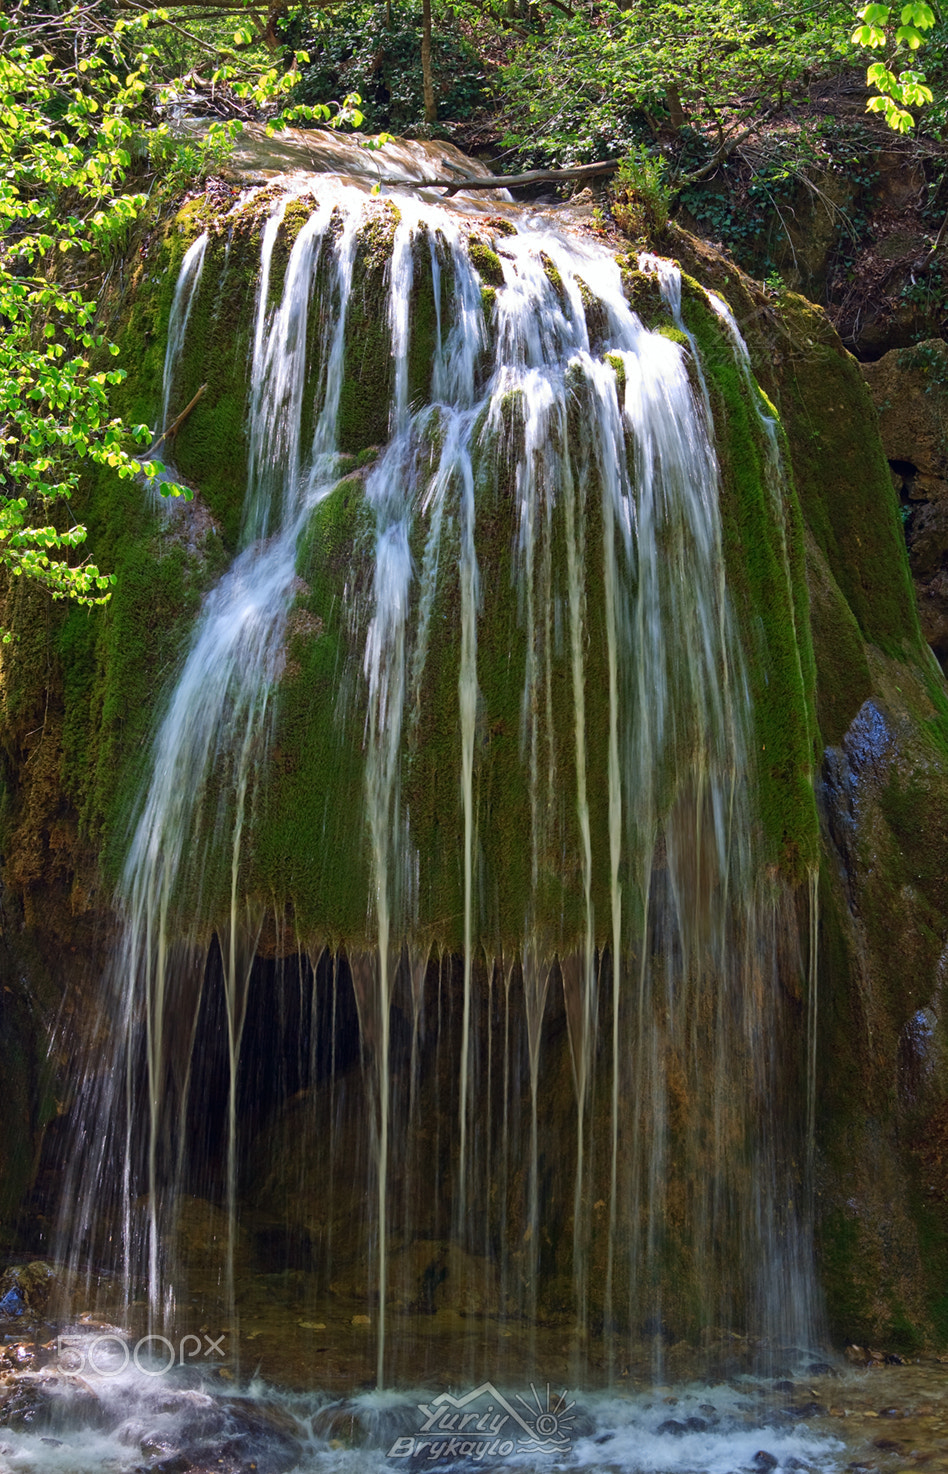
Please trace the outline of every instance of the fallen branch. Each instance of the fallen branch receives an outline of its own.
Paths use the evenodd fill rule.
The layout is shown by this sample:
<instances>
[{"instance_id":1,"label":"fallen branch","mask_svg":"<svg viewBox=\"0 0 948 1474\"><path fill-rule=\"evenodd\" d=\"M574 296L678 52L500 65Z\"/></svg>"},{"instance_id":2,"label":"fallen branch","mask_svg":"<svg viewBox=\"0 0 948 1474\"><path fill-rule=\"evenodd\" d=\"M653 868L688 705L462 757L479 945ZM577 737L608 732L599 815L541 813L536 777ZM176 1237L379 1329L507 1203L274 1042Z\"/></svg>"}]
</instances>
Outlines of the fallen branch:
<instances>
[{"instance_id":1,"label":"fallen branch","mask_svg":"<svg viewBox=\"0 0 948 1474\"><path fill-rule=\"evenodd\" d=\"M149 455L153 454L162 442L171 438L176 434L180 426L187 417L204 394L208 387L206 383L200 387L186 407L176 418L161 434L150 448Z\"/></svg>"},{"instance_id":2,"label":"fallen branch","mask_svg":"<svg viewBox=\"0 0 948 1474\"><path fill-rule=\"evenodd\" d=\"M443 188L447 198L460 191L508 188L524 185L588 178L615 172L619 166L619 160L612 160L562 169L534 170L519 175L481 176L462 177L458 179L425 179L413 182L414 188ZM406 181L386 177L380 183L405 186Z\"/></svg>"}]
</instances>

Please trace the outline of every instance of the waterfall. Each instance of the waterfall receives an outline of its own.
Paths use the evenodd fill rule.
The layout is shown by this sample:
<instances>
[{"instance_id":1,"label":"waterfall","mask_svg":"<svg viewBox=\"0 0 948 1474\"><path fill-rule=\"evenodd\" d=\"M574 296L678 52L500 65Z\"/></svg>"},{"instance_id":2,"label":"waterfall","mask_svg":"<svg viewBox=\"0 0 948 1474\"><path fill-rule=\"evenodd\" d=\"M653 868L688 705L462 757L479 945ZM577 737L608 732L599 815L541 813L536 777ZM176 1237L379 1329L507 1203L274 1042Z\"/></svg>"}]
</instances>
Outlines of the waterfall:
<instances>
[{"instance_id":1,"label":"waterfall","mask_svg":"<svg viewBox=\"0 0 948 1474\"><path fill-rule=\"evenodd\" d=\"M167 330L167 338L162 380L162 405L156 428L156 437L168 427L172 392L185 340L190 313L201 278L208 239L207 232L203 232L192 244L184 255L175 289Z\"/></svg>"},{"instance_id":2,"label":"waterfall","mask_svg":"<svg viewBox=\"0 0 948 1474\"><path fill-rule=\"evenodd\" d=\"M206 596L152 735L116 898L121 931L104 991L113 1053L76 1108L83 1138L66 1175L62 1232L74 1265L119 1258L128 1302L144 1287L154 1324L175 1318L184 1253L177 1234L178 1203L199 1182L226 1217L218 1289L234 1327L241 1302L237 1257L251 1143L242 1137L251 1008L272 960L299 955L299 1020L312 1037L294 1044L301 1130L256 1148L271 1182L319 1183L319 1242L334 1267L356 1256L374 1323L377 1385L405 1369L401 1319L454 1274L482 1321L460 1355L464 1371L503 1353L500 1325L569 1304L577 1368L588 1366L594 1326L614 1372L640 1341L660 1377L669 1323L696 1339L706 1327L750 1326L759 1338L808 1345L816 1326L807 1225L793 1208L796 1128L781 1125L782 1084L795 1059L780 977L793 898L766 861L755 797L755 735L746 643L729 585L711 399L695 340L683 327L678 268L652 259L680 332L649 330L627 302L620 267L606 249L511 207L498 219L401 196L391 217L356 184L307 180L318 199L300 226L301 186L268 199L259 234L246 415L247 480L239 542L230 566ZM268 893L253 882L255 849L280 748L293 612L305 586L301 561L345 486L356 489L359 519L330 600L341 649L334 693L313 689L344 752L359 757L362 813L349 812L350 845L331 862L365 877L360 917L296 936L304 895ZM392 225L372 326L388 343L387 441L356 461L346 393L371 259L386 220ZM215 260L203 234L184 257L174 297L164 367L162 424L187 350L188 319ZM212 976L219 979L223 1051L219 1161L203 1164L191 1100L209 1069ZM770 497L783 496L779 439L726 304L708 294L756 405ZM344 992L358 1016L362 1103L356 1110L339 1062ZM815 940L810 940L806 1064L812 1080L816 1025ZM411 1267L418 1244L439 1245L420 1282ZM813 1140L812 1083L798 1135ZM324 810L344 806L329 776ZM355 1204L341 1234L335 1214Z\"/></svg>"}]
</instances>

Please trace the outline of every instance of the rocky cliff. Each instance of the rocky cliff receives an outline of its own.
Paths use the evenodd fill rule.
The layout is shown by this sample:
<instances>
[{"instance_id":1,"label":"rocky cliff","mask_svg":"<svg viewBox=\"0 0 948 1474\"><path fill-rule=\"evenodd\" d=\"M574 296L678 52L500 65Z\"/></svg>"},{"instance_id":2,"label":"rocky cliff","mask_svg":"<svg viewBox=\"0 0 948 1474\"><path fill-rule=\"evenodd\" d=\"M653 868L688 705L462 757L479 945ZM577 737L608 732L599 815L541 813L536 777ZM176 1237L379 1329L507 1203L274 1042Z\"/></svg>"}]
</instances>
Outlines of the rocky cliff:
<instances>
[{"instance_id":1,"label":"rocky cliff","mask_svg":"<svg viewBox=\"0 0 948 1474\"><path fill-rule=\"evenodd\" d=\"M655 248L682 263L682 324L697 348L718 436L726 556L750 661L755 710L756 778L769 874L785 888L806 935L810 879L818 864L816 998L801 960L783 969L786 1008L803 1040L808 1009L818 1020L813 1080L799 1051L798 1106L815 1080L817 1245L833 1338L905 1349L948 1342L948 1180L942 1158L948 1135L948 1064L942 995L948 961L948 691L925 637L943 655L938 596L944 449L930 408L940 350L874 366L867 382L822 313L799 296L765 290L716 251L674 226ZM186 249L207 229L209 265L194 304L179 392L182 405L208 387L175 436L174 464L196 493L190 505L165 516L150 491L90 481L82 510L100 563L120 576L106 611L69 610L18 584L6 591L3 619L19 636L3 655L3 957L1 1091L19 1113L0 1206L11 1242L40 1251L51 1197L40 1159L55 1098L67 1115L76 1044L96 1037L95 985L116 930L110 902L161 694L178 664L196 608L237 549L248 449L244 427L249 339L260 228L271 197L265 189L224 219L235 198L219 185L148 229L110 306L129 372L119 407L131 420L155 422L177 273ZM276 957L371 947L361 758L350 737L340 736L330 697L349 658L344 593L359 590L359 551L366 537L363 480L387 434L391 360L382 300L398 208L370 204L355 256L340 415L343 472L303 543L281 681L279 719L254 817L255 841L240 884L266 908L261 954ZM487 958L515 946L526 905L522 835L530 819L512 790L519 702L502 654L521 637L500 504L483 508L491 602L480 637L494 725L483 733L481 862L490 902L481 924ZM462 823L455 773L444 756L456 726L444 693L457 687L457 629L429 660L416 754L405 784L419 848L432 858L421 903L425 945L457 954L463 938L459 875L440 828ZM778 413L788 477L778 506L767 495L760 419L726 333L707 305L705 287L729 303L749 347L754 376ZM415 402L429 394L432 332L442 306L431 241L419 247L409 394ZM551 859L548 905L559 929L550 946L562 958L578 946L582 920L575 876ZM627 295L647 324L683 341L651 277L618 240ZM598 949L609 948L608 809L602 789L591 805ZM500 286L501 216L470 234L487 310ZM286 211L273 254L274 295L311 204L304 195ZM588 678L592 711L608 685L605 644L593 628ZM205 915L223 922L228 876L203 876ZM568 1028L554 1007L556 1046L567 1093ZM550 1283L567 1274L550 1235ZM590 771L606 772L608 754L591 744ZM516 439L519 409L511 402L505 434ZM296 1135L291 1110L270 1129ZM913 574L906 557L902 509L907 508ZM43 1071L48 1039L54 1041L51 1082ZM460 595L449 586L439 621ZM354 730L366 722L354 691ZM493 493L503 501L503 457Z\"/></svg>"}]
</instances>

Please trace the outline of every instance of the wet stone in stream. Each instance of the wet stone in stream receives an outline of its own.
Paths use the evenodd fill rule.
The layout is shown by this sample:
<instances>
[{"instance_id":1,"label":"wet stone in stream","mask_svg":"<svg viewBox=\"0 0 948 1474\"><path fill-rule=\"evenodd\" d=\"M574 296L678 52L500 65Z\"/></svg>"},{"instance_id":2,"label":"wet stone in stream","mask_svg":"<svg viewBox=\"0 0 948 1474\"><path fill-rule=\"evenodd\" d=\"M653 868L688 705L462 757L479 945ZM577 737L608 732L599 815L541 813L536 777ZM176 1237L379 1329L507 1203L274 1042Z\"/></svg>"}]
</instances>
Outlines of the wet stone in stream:
<instances>
[{"instance_id":1,"label":"wet stone in stream","mask_svg":"<svg viewBox=\"0 0 948 1474\"><path fill-rule=\"evenodd\" d=\"M115 1348L116 1374L70 1374L51 1363L56 1337L42 1345L8 1343L0 1376L0 1474L283 1474L381 1474L385 1471L431 1469L459 1474L516 1467L523 1474L555 1474L556 1470L619 1474L871 1474L907 1474L911 1468L942 1474L948 1469L948 1368L932 1360L909 1366L873 1364L806 1380L743 1374L724 1384L686 1383L653 1387L626 1377L623 1389L570 1393L569 1444L559 1456L519 1450L516 1457L482 1461L460 1454L448 1438L432 1449L418 1442L424 1414L436 1395L432 1390L334 1395L310 1389L292 1392L188 1367L159 1375L125 1367ZM498 1383L513 1406L531 1390L527 1381ZM390 1454L411 1445L411 1456Z\"/></svg>"}]
</instances>

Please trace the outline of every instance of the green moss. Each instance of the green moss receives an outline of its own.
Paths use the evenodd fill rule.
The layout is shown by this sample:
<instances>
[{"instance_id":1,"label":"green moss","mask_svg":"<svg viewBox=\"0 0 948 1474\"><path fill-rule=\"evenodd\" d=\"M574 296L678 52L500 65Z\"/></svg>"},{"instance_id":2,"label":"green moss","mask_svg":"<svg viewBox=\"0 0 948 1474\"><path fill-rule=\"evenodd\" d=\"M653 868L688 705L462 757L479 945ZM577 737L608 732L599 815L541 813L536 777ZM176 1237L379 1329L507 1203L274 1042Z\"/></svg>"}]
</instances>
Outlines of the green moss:
<instances>
[{"instance_id":1,"label":"green moss","mask_svg":"<svg viewBox=\"0 0 948 1474\"><path fill-rule=\"evenodd\" d=\"M429 229L424 224L412 241L413 273L409 317L410 330L408 376L408 402L414 410L429 401L433 365L437 346L439 313L444 333L450 290L450 281L444 268L447 263L442 259L440 277L440 302L435 302Z\"/></svg>"},{"instance_id":2,"label":"green moss","mask_svg":"<svg viewBox=\"0 0 948 1474\"><path fill-rule=\"evenodd\" d=\"M626 380L626 368L625 363L621 355L617 353L606 354L605 361L611 365L616 377L617 394L620 405L624 399Z\"/></svg>"},{"instance_id":3,"label":"green moss","mask_svg":"<svg viewBox=\"0 0 948 1474\"><path fill-rule=\"evenodd\" d=\"M690 346L688 340L687 335L671 324L660 324L657 329L660 335L686 348Z\"/></svg>"},{"instance_id":4,"label":"green moss","mask_svg":"<svg viewBox=\"0 0 948 1474\"><path fill-rule=\"evenodd\" d=\"M854 1207L840 1207L825 1215L817 1234L830 1334L836 1344L854 1343L914 1354L931 1345L933 1337L942 1346L948 1337L948 1297L944 1289L948 1263L948 1239L940 1216L913 1186L909 1195L910 1220L917 1229L921 1263L913 1258L901 1263L903 1245L892 1245L891 1259L885 1250L885 1230L877 1224L863 1222Z\"/></svg>"},{"instance_id":5,"label":"green moss","mask_svg":"<svg viewBox=\"0 0 948 1474\"><path fill-rule=\"evenodd\" d=\"M909 1207L918 1232L919 1249L927 1281L925 1301L936 1343L941 1347L948 1345L948 1230L943 1205L935 1205L925 1194L916 1180L912 1186ZM916 1349L917 1342L907 1349Z\"/></svg>"},{"instance_id":6,"label":"green moss","mask_svg":"<svg viewBox=\"0 0 948 1474\"><path fill-rule=\"evenodd\" d=\"M562 276L552 258L546 252L541 252L539 257L544 273L549 281L562 307L566 307L568 299Z\"/></svg>"},{"instance_id":7,"label":"green moss","mask_svg":"<svg viewBox=\"0 0 948 1474\"><path fill-rule=\"evenodd\" d=\"M872 682L864 644L856 621L812 535L808 533L806 540L807 579L810 595L810 620L817 676L816 697L818 723L824 743L831 745L839 744L857 712L872 692Z\"/></svg>"},{"instance_id":8,"label":"green moss","mask_svg":"<svg viewBox=\"0 0 948 1474\"><path fill-rule=\"evenodd\" d=\"M268 288L268 307L271 309L278 305L282 298L287 266L294 245L303 227L311 217L317 205L315 197L309 193L291 199L286 203L271 253Z\"/></svg>"},{"instance_id":9,"label":"green moss","mask_svg":"<svg viewBox=\"0 0 948 1474\"><path fill-rule=\"evenodd\" d=\"M287 664L278 694L273 744L260 801L248 885L259 894L291 902L299 935L336 941L368 938L370 881L364 819L363 738L365 715L361 663L352 651L348 600L357 596L358 568L369 566L366 547L371 528L360 476L344 479L315 510L298 552L297 571L306 584L290 617L287 636Z\"/></svg>"},{"instance_id":10,"label":"green moss","mask_svg":"<svg viewBox=\"0 0 948 1474\"><path fill-rule=\"evenodd\" d=\"M494 287L502 287L504 283L503 267L500 259L488 243L480 237L471 235L468 242L468 250L471 261L484 283Z\"/></svg>"},{"instance_id":11,"label":"green moss","mask_svg":"<svg viewBox=\"0 0 948 1474\"><path fill-rule=\"evenodd\" d=\"M933 659L926 661L923 654L921 673L925 688L933 709L932 714L923 718L925 731L942 760L948 759L948 692L940 670Z\"/></svg>"},{"instance_id":12,"label":"green moss","mask_svg":"<svg viewBox=\"0 0 948 1474\"><path fill-rule=\"evenodd\" d=\"M180 478L199 486L230 547L237 545L247 476L246 412L254 299L259 268L259 223L266 211L258 198L228 220L208 219L208 209L191 201L150 240L141 272L125 297L122 320L114 331L130 376L115 394L115 409L131 422L154 424L159 412L168 321L182 257L202 227L210 231L203 271L191 308L184 351L175 378L168 416L172 422L204 384L207 389L161 454L173 460Z\"/></svg>"},{"instance_id":13,"label":"green moss","mask_svg":"<svg viewBox=\"0 0 948 1474\"><path fill-rule=\"evenodd\" d=\"M854 1343L864 1345L874 1342L877 1328L873 1312L870 1285L861 1270L865 1268L857 1221L842 1210L838 1209L822 1218L818 1236L818 1248L830 1335L836 1344Z\"/></svg>"},{"instance_id":14,"label":"green moss","mask_svg":"<svg viewBox=\"0 0 948 1474\"><path fill-rule=\"evenodd\" d=\"M575 278L583 306L586 326L592 352L599 351L601 345L608 335L609 325L608 314L601 300L594 295L581 276Z\"/></svg>"},{"instance_id":15,"label":"green moss","mask_svg":"<svg viewBox=\"0 0 948 1474\"><path fill-rule=\"evenodd\" d=\"M392 382L391 332L388 313L387 271L400 214L391 201L386 201L372 213L360 228L347 309L344 378L340 394L338 425L338 444L343 452L357 453L368 446L381 444L387 441Z\"/></svg>"},{"instance_id":16,"label":"green moss","mask_svg":"<svg viewBox=\"0 0 948 1474\"><path fill-rule=\"evenodd\" d=\"M203 197L187 203L171 220L155 227L145 242L121 303L119 320L110 327L120 349L118 364L129 372L127 379L113 390L111 398L116 411L132 423L153 424L159 411L168 322L181 263L187 250L207 225ZM188 400L181 398L176 409L182 409ZM176 413L174 401L170 412Z\"/></svg>"},{"instance_id":17,"label":"green moss","mask_svg":"<svg viewBox=\"0 0 948 1474\"><path fill-rule=\"evenodd\" d=\"M517 226L504 216L496 215L485 218L484 223L497 235L508 237L518 234Z\"/></svg>"},{"instance_id":18,"label":"green moss","mask_svg":"<svg viewBox=\"0 0 948 1474\"><path fill-rule=\"evenodd\" d=\"M175 675L203 591L224 561L212 542L204 556L190 554L182 545L162 546L159 540L133 535L115 540L112 564L119 574L115 592L98 625L94 683L82 690L77 669L83 648L69 629L77 614L72 614L60 646L66 688L79 684L82 696L67 708L66 729L71 740L64 753L64 778L90 836L106 835L108 842L101 856L108 872L115 876L124 858L127 830L144 775L151 734L161 698ZM68 759L84 749L88 758L85 767L73 768Z\"/></svg>"},{"instance_id":19,"label":"green moss","mask_svg":"<svg viewBox=\"0 0 948 1474\"><path fill-rule=\"evenodd\" d=\"M256 281L259 273L259 240L252 227L254 222L236 219L229 237L215 233L208 245L200 287L193 302L175 400L185 406L203 383L208 388L177 433L173 452L175 464L183 477L198 487L232 549L239 541L248 473L248 425L247 421Z\"/></svg>"},{"instance_id":20,"label":"green moss","mask_svg":"<svg viewBox=\"0 0 948 1474\"><path fill-rule=\"evenodd\" d=\"M781 312L793 337L794 352L783 356L778 368L781 414L789 439L794 478L803 512L840 591L852 610L863 636L893 655L918 650L921 640L895 493L876 429L876 415L855 360L844 351L820 311L790 292L781 299Z\"/></svg>"},{"instance_id":21,"label":"green moss","mask_svg":"<svg viewBox=\"0 0 948 1474\"><path fill-rule=\"evenodd\" d=\"M818 857L818 830L813 784L816 761L815 678L805 571L802 518L790 474L781 486L772 485L768 448L749 384L736 361L730 342L699 285L684 277L682 314L697 343L712 402L722 479L721 495L725 561L747 659L754 707L758 808L771 857L789 880L799 883Z\"/></svg>"},{"instance_id":22,"label":"green moss","mask_svg":"<svg viewBox=\"0 0 948 1474\"><path fill-rule=\"evenodd\" d=\"M631 309L635 312L645 326L652 329L663 324L671 324L671 313L662 298L658 278L652 273L644 273L638 267L636 257L628 257L626 265L622 265L622 258L619 258L623 291Z\"/></svg>"},{"instance_id":23,"label":"green moss","mask_svg":"<svg viewBox=\"0 0 948 1474\"><path fill-rule=\"evenodd\" d=\"M480 733L477 776L478 833L482 871L480 935L499 947L505 940L512 950L530 909L530 813L520 746L520 728L526 641L516 590L513 528L516 469L523 451L525 422L522 394L518 391L507 394L500 405L500 425L496 432L485 424L481 433L475 470L476 536L482 588L488 592L478 630L478 679L483 703L484 725Z\"/></svg>"},{"instance_id":24,"label":"green moss","mask_svg":"<svg viewBox=\"0 0 948 1474\"><path fill-rule=\"evenodd\" d=\"M939 913L948 913L948 876L943 858L948 849L948 795L942 773L936 776L925 770L903 773L896 769L879 795L881 809L898 843L905 879L918 888Z\"/></svg>"}]
</instances>

